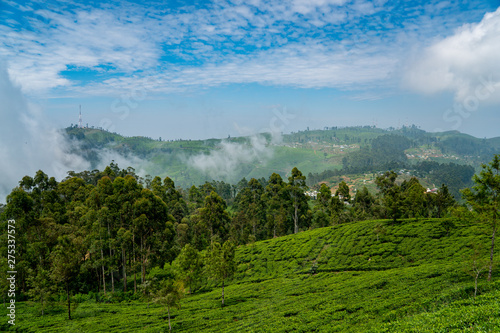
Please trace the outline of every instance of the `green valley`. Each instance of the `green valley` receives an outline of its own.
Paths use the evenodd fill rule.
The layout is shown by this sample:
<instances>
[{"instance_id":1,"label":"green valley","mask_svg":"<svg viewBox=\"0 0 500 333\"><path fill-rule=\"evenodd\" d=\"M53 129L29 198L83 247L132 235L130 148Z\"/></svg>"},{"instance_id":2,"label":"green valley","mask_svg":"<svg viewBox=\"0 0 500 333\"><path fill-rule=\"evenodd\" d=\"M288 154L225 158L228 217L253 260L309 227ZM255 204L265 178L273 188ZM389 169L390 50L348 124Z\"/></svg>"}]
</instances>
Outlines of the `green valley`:
<instances>
[{"instance_id":1,"label":"green valley","mask_svg":"<svg viewBox=\"0 0 500 333\"><path fill-rule=\"evenodd\" d=\"M75 152L86 158L95 169L102 160L101 151L111 151L131 160L135 158L135 167L144 174L172 178L178 186L185 188L214 179L235 183L244 178L268 178L273 172L288 178L288 172L294 167L298 167L308 178L309 187L325 180L331 187L340 183L331 176L349 175L349 178L360 178L365 174L392 169L397 170L403 169L420 178L429 188L438 187L443 183L454 188L453 192L456 198L460 197L458 190L469 185L472 172L479 170L481 163L487 163L495 153L500 150L500 142L499 138L487 139L479 139L456 131L440 133L428 133L414 126L386 130L369 126L357 127L327 127L322 130L310 130L273 137L269 134L261 134L254 137L242 137L222 139L163 141L144 137L125 137L94 128L66 128L66 134L76 143ZM457 166L470 166L470 170L448 170L440 173L433 171L445 165ZM463 173L467 181L453 184L447 175L455 173ZM241 151L242 158L227 158L232 154L225 150L225 144L234 148L230 152ZM256 137L260 138L257 149L252 139ZM354 182L349 184L360 190L359 183Z\"/></svg>"}]
</instances>

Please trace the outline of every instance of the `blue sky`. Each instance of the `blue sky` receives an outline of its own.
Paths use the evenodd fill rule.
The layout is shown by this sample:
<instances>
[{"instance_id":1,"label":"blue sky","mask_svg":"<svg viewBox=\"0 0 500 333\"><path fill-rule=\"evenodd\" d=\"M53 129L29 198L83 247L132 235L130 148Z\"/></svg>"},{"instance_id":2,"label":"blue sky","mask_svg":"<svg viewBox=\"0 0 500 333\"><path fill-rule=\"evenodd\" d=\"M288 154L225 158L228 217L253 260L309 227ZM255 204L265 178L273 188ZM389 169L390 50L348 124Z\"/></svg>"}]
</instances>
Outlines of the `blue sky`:
<instances>
[{"instance_id":1,"label":"blue sky","mask_svg":"<svg viewBox=\"0 0 500 333\"><path fill-rule=\"evenodd\" d=\"M78 106L82 106L85 123L106 128L126 135L141 135L164 139L224 137L249 134L276 127L285 132L328 126L375 125L385 128L414 123L429 131L450 130L454 129L480 137L500 136L500 1L366 1L362 0L204 1L152 1L136 2L114 1L29 1L21 3L0 0L0 60L6 68L9 78L29 101L39 106L45 118L58 128L78 122Z\"/></svg>"}]
</instances>

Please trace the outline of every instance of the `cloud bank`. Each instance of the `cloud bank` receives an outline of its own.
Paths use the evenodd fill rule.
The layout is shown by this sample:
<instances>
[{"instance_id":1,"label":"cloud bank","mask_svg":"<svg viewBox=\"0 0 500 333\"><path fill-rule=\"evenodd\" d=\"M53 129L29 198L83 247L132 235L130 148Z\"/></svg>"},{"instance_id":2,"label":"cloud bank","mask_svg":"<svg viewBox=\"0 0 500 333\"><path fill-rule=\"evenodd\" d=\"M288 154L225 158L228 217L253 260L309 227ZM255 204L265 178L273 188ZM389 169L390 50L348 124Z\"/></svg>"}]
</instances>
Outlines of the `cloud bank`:
<instances>
[{"instance_id":1,"label":"cloud bank","mask_svg":"<svg viewBox=\"0 0 500 333\"><path fill-rule=\"evenodd\" d=\"M77 172L90 169L90 163L77 154L79 148L78 143L71 141L57 129L49 123L45 122L43 113L39 107L29 102L18 87L14 85L11 81L4 64L0 62L0 120L0 176L0 203L6 203L6 197L25 175L33 176L39 169L60 181L67 176L67 172L72 170ZM102 170L114 160L120 168L134 167L138 175L145 176L144 168L148 163L134 155L123 156L109 149L104 149L97 152L100 161L96 168Z\"/></svg>"},{"instance_id":2,"label":"cloud bank","mask_svg":"<svg viewBox=\"0 0 500 333\"><path fill-rule=\"evenodd\" d=\"M407 86L422 93L434 93L446 91L453 92L456 100L470 106L478 101L494 103L500 102L500 7L495 12L487 13L478 24L467 24L458 29L453 35L436 42L427 48L419 55L417 60L410 64L405 79Z\"/></svg>"},{"instance_id":3,"label":"cloud bank","mask_svg":"<svg viewBox=\"0 0 500 333\"><path fill-rule=\"evenodd\" d=\"M29 103L22 94L19 88L13 85L8 75L4 65L0 62L0 111L1 120L0 125L0 202L5 202L5 198L25 175L33 176L38 170L42 170L50 176L54 176L59 179L63 178L68 170L80 170L90 167L89 163L77 155L70 153L71 146L60 132L43 121L43 113L34 105Z\"/></svg>"}]
</instances>

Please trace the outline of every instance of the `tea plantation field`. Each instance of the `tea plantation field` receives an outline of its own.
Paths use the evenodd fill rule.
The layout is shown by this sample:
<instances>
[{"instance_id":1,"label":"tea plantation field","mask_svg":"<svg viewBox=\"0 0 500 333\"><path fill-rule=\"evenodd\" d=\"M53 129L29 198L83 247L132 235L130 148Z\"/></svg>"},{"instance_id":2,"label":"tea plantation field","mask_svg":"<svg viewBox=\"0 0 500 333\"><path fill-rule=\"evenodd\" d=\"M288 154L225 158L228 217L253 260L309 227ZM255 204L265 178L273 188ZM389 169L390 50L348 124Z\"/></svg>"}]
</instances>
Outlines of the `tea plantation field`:
<instances>
[{"instance_id":1,"label":"tea plantation field","mask_svg":"<svg viewBox=\"0 0 500 333\"><path fill-rule=\"evenodd\" d=\"M500 332L500 294L499 271L495 269L493 283L488 283L483 276L479 281L478 297L474 298L474 279L465 272L470 268L471 244L478 241L488 245L487 231L478 226L456 221L450 229L444 219L426 219L422 220L406 220L394 224L390 221L366 221L313 230L294 235L272 239L240 247L237 252L238 270L236 276L225 289L226 307L220 308L221 286L211 285L183 299L181 309L172 309L172 332ZM17 303L16 327L8 325L3 307L0 330L29 332L168 332L166 309L157 304L134 301L127 301L107 304L96 302L94 297L83 296L75 297L73 320L68 321L65 304L54 305L42 318L38 304L25 302Z\"/></svg>"}]
</instances>

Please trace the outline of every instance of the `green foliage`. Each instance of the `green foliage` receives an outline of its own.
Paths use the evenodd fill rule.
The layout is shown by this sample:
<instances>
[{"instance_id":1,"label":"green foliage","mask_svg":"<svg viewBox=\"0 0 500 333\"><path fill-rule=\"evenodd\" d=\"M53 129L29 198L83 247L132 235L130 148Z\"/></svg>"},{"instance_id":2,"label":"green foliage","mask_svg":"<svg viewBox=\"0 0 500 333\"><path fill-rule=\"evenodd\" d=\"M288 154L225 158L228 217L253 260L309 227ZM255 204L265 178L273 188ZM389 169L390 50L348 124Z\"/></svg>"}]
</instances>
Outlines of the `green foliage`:
<instances>
[{"instance_id":1,"label":"green foliage","mask_svg":"<svg viewBox=\"0 0 500 333\"><path fill-rule=\"evenodd\" d=\"M235 245L229 240L222 245L215 240L212 240L209 252L207 254L205 263L207 275L209 278L222 283L222 306L224 306L224 283L234 275L236 269L235 254Z\"/></svg>"},{"instance_id":2,"label":"green foliage","mask_svg":"<svg viewBox=\"0 0 500 333\"><path fill-rule=\"evenodd\" d=\"M171 330L181 332L201 331L206 332L258 331L283 332L294 330L306 332L314 331L341 332L428 332L469 329L471 325L477 330L496 331L500 326L498 315L498 284L489 285L480 280L476 302L472 300L474 290L472 281L462 269L462 257L472 254L469 244L472 239L487 241L479 229L456 220L456 226L447 237L441 226L443 219L423 219L416 221L412 219L393 225L386 220L357 222L309 231L259 242L238 248L235 254L237 267L232 283L225 286L231 297L227 299L223 311L214 301L220 294L219 290L210 290L186 296L183 300L181 309L175 310ZM165 307L135 302L129 303L107 304L86 300L76 306L71 324L64 320L63 308L54 307L43 318L39 316L38 304L20 303L18 309L23 315L16 324L25 332L82 331L88 332L107 331L112 332L127 331L157 332L167 329ZM386 232L377 242L373 229L382 225ZM311 275L311 268L316 264L316 273Z\"/></svg>"},{"instance_id":3,"label":"green foliage","mask_svg":"<svg viewBox=\"0 0 500 333\"><path fill-rule=\"evenodd\" d=\"M404 166L407 159L404 151L409 148L412 144L411 140L401 135L387 134L375 138L372 140L371 147L366 146L361 148L360 150L349 155L344 162L344 170L370 171L380 169L387 169Z\"/></svg>"},{"instance_id":4,"label":"green foliage","mask_svg":"<svg viewBox=\"0 0 500 333\"><path fill-rule=\"evenodd\" d=\"M472 185L471 179L474 174L474 167L469 165L462 165L454 163L440 163L433 161L422 161L413 167L417 174L417 175L426 176L434 183L439 184L445 184L449 188L450 192L456 199L460 199L460 190Z\"/></svg>"},{"instance_id":5,"label":"green foliage","mask_svg":"<svg viewBox=\"0 0 500 333\"><path fill-rule=\"evenodd\" d=\"M462 155L482 155L489 159L495 152L495 147L490 143L484 142L484 140L478 139L465 134L450 136L444 137L444 139L437 143L437 146L445 152L448 153L454 153Z\"/></svg>"},{"instance_id":6,"label":"green foliage","mask_svg":"<svg viewBox=\"0 0 500 333\"><path fill-rule=\"evenodd\" d=\"M225 201L214 191L211 191L209 195L205 199L204 207L199 210L199 222L198 229L204 244L206 244L213 236L217 236L223 239L227 237L228 229L229 229L230 217L226 210L227 206Z\"/></svg>"},{"instance_id":7,"label":"green foliage","mask_svg":"<svg viewBox=\"0 0 500 333\"><path fill-rule=\"evenodd\" d=\"M162 304L167 308L168 317L169 331L172 331L171 323L170 308L175 307L180 310L180 304L181 300L184 295L184 289L183 285L181 281L175 281L171 279L166 279L161 281L158 290L156 294L155 302Z\"/></svg>"},{"instance_id":8,"label":"green foliage","mask_svg":"<svg viewBox=\"0 0 500 333\"><path fill-rule=\"evenodd\" d=\"M387 216L392 218L394 222L402 216L403 202L404 198L402 192L401 187L396 184L397 174L392 171L390 172L386 172L384 175L377 177L376 182L377 186L383 195L383 200L385 208L387 212Z\"/></svg>"},{"instance_id":9,"label":"green foliage","mask_svg":"<svg viewBox=\"0 0 500 333\"><path fill-rule=\"evenodd\" d=\"M196 290L199 285L202 278L203 266L203 262L201 254L190 244L186 244L182 249L180 253L174 262L174 266L178 269L178 274L189 288L190 293Z\"/></svg>"},{"instance_id":10,"label":"green foliage","mask_svg":"<svg viewBox=\"0 0 500 333\"><path fill-rule=\"evenodd\" d=\"M353 207L358 220L366 220L371 218L375 215L374 212L375 198L368 190L366 186L363 186L363 188L357 192L353 202Z\"/></svg>"},{"instance_id":11,"label":"green foliage","mask_svg":"<svg viewBox=\"0 0 500 333\"><path fill-rule=\"evenodd\" d=\"M67 293L68 309L68 319L71 319L70 290L69 285L72 280L76 278L83 255L81 243L81 238L77 237L73 237L76 235L64 235L59 238L58 243L51 255L52 263L52 269L51 273L53 281L58 282L62 284Z\"/></svg>"},{"instance_id":12,"label":"green foliage","mask_svg":"<svg viewBox=\"0 0 500 333\"><path fill-rule=\"evenodd\" d=\"M291 221L289 212L291 211L290 202L290 192L288 191L285 183L279 174L273 173L270 177L263 196L263 200L267 203L266 213L267 217L266 231L268 237L274 237L287 234L287 231L289 227L289 222Z\"/></svg>"},{"instance_id":13,"label":"green foliage","mask_svg":"<svg viewBox=\"0 0 500 333\"><path fill-rule=\"evenodd\" d=\"M241 213L238 217L239 222L237 225L233 224L232 227L238 229L233 232L239 244L246 244L251 233L254 237L254 238L259 240L265 238L266 209L264 200L263 199L264 188L260 182L253 177L244 188L240 191L238 193L235 200L235 208Z\"/></svg>"},{"instance_id":14,"label":"green foliage","mask_svg":"<svg viewBox=\"0 0 500 333\"><path fill-rule=\"evenodd\" d=\"M307 189L306 181L306 177L296 167L292 169L290 177L288 179L287 189L289 193L291 200L291 204L293 211L292 219L294 224L294 233L298 233L300 227L309 227L309 219L307 215L307 211L308 207L307 202L307 198L305 192Z\"/></svg>"},{"instance_id":15,"label":"green foliage","mask_svg":"<svg viewBox=\"0 0 500 333\"><path fill-rule=\"evenodd\" d=\"M474 300L470 299L456 300L452 302L446 307L433 311L426 312L413 316L396 320L386 324L377 330L379 332L412 332L416 333L447 332L496 332L500 327L500 316L494 315L497 310L498 312L500 292L496 291L480 296Z\"/></svg>"},{"instance_id":16,"label":"green foliage","mask_svg":"<svg viewBox=\"0 0 500 333\"><path fill-rule=\"evenodd\" d=\"M177 305L185 285L193 291L185 300L186 307L175 311L173 329L190 331L233 331L239 323L252 330L287 331L291 330L366 331L385 323L445 306L445 301L465 299L475 293L484 294L492 289L483 283L475 265L471 271L476 272L474 289L458 258L471 256L471 239L483 244L488 241L482 229L469 222L478 217L495 225L498 164L495 160L475 179L477 186L465 193L474 211L454 207L460 218L429 219L433 216L445 216L454 202L445 185L436 193L427 193L417 178L406 177L402 183L395 172L388 172L375 179L381 193L374 197L365 187L351 201L348 183L339 181L338 195L332 196L328 185L322 184L317 201L308 201L306 178L298 168L293 168L286 183L277 172L267 180L253 178L233 186L221 181L208 182L185 193L169 177L148 179L145 183L130 170L120 170L114 162L102 172L95 171L85 179L74 175L59 183L39 170L33 178L26 176L9 196L2 218L16 218L16 232L19 249L17 266L22 296L38 301L37 310L47 314L47 325L39 323L39 327L61 328L51 321L59 316L60 302L68 302L68 314L82 323L106 307L98 302L122 302L141 308L141 302L155 299L166 306L170 325L170 307ZM151 308L160 318L138 319L149 330L165 330L165 312L155 310ZM222 288L222 305L225 287L230 294L223 312L215 303L218 283ZM398 224L385 220L353 222L375 216L390 217ZM130 329L116 325L116 321L103 329ZM115 288L116 283L123 284L123 293ZM77 324L67 324L68 328L79 330ZM22 322L28 332L31 322ZM58 290L50 289L51 284L62 288ZM0 237L5 243L6 235L3 231ZM80 316L77 309L87 309ZM126 319L132 329L137 326ZM96 326L88 326L89 331L96 330ZM46 300L54 300L47 308Z\"/></svg>"},{"instance_id":17,"label":"green foliage","mask_svg":"<svg viewBox=\"0 0 500 333\"><path fill-rule=\"evenodd\" d=\"M464 189L463 194L468 204L472 206L475 212L476 212L480 215L479 219L485 222L490 226L491 230L490 268L489 266L488 280L491 281L494 256L495 235L498 228L498 221L500 217L500 155L495 155L492 161L487 165L483 165L480 174L473 177L473 179L476 185L471 189Z\"/></svg>"},{"instance_id":18,"label":"green foliage","mask_svg":"<svg viewBox=\"0 0 500 333\"><path fill-rule=\"evenodd\" d=\"M433 217L443 217L446 213L449 210L456 204L455 199L449 191L447 186L443 184L439 189L435 195L431 195L428 199L431 211L430 214Z\"/></svg>"},{"instance_id":19,"label":"green foliage","mask_svg":"<svg viewBox=\"0 0 500 333\"><path fill-rule=\"evenodd\" d=\"M343 201L348 202L350 201L351 197L349 192L349 188L347 184L343 181L339 184L339 185L338 189L335 194L335 195L340 197Z\"/></svg>"}]
</instances>

